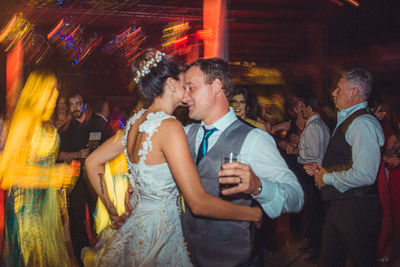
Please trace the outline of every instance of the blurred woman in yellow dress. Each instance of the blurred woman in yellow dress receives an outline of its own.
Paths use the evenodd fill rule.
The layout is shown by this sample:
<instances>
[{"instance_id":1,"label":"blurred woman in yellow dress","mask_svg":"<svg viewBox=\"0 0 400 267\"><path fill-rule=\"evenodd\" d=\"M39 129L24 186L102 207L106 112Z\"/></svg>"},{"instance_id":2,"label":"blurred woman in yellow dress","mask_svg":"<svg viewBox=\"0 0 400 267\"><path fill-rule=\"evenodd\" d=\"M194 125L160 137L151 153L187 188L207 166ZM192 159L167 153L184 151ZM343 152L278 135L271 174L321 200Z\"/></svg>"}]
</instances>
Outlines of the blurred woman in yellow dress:
<instances>
[{"instance_id":1,"label":"blurred woman in yellow dress","mask_svg":"<svg viewBox=\"0 0 400 267\"><path fill-rule=\"evenodd\" d=\"M55 128L49 123L58 97L57 80L54 75L44 72L33 72L29 76L20 96L10 124L9 131L5 146L0 158L0 177L1 187L9 192L6 205L6 234L4 242L3 261L3 266L70 266L68 255L64 242L60 209L60 189L64 186L72 183L73 172L67 164L55 164L59 145L59 138Z\"/></svg>"}]
</instances>

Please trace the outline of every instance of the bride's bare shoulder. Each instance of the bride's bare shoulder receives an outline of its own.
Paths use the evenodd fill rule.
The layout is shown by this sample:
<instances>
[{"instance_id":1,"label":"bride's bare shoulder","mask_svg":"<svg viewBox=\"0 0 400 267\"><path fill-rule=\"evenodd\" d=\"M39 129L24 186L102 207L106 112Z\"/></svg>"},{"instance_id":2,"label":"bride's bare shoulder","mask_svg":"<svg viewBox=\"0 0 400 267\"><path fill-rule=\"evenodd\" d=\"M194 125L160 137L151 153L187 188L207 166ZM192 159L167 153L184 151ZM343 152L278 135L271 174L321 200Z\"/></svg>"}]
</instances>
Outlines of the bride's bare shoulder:
<instances>
[{"instance_id":1,"label":"bride's bare shoulder","mask_svg":"<svg viewBox=\"0 0 400 267\"><path fill-rule=\"evenodd\" d=\"M178 120L174 118L170 118L163 120L163 121L159 128L159 132L164 136L170 137L172 138L176 135L182 133L184 134L184 129L182 123Z\"/></svg>"},{"instance_id":2,"label":"bride's bare shoulder","mask_svg":"<svg viewBox=\"0 0 400 267\"><path fill-rule=\"evenodd\" d=\"M161 125L161 128L164 130L183 129L183 126L181 122L175 118L171 117L164 120L163 121Z\"/></svg>"}]
</instances>

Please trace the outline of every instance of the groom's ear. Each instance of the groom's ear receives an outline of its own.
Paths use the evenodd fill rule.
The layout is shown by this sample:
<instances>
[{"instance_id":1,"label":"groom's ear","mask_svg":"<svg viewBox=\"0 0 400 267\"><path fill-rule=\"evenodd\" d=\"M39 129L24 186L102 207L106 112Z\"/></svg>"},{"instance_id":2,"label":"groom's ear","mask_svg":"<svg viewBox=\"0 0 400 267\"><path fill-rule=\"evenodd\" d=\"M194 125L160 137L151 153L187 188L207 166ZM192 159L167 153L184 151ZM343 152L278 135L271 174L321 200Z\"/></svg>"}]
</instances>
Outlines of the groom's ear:
<instances>
[{"instance_id":1,"label":"groom's ear","mask_svg":"<svg viewBox=\"0 0 400 267\"><path fill-rule=\"evenodd\" d=\"M225 93L224 92L222 88L222 83L220 79L218 78L214 79L214 80L211 85L214 91L215 95L217 95L221 93Z\"/></svg>"}]
</instances>

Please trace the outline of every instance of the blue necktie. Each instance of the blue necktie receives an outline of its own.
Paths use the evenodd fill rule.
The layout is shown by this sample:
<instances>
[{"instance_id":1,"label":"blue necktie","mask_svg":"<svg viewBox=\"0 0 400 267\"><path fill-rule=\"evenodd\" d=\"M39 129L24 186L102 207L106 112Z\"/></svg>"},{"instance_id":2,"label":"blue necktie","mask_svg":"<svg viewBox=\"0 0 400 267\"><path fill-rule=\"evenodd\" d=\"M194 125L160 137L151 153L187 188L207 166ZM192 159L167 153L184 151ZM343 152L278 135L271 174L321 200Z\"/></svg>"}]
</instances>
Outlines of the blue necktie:
<instances>
[{"instance_id":1,"label":"blue necktie","mask_svg":"<svg viewBox=\"0 0 400 267\"><path fill-rule=\"evenodd\" d=\"M202 141L200 145L197 157L196 163L198 166L198 164L203 157L204 157L207 152L208 144L208 139L211 135L213 133L218 130L217 129L217 128L206 129L204 126L202 126L204 131L204 136Z\"/></svg>"}]
</instances>

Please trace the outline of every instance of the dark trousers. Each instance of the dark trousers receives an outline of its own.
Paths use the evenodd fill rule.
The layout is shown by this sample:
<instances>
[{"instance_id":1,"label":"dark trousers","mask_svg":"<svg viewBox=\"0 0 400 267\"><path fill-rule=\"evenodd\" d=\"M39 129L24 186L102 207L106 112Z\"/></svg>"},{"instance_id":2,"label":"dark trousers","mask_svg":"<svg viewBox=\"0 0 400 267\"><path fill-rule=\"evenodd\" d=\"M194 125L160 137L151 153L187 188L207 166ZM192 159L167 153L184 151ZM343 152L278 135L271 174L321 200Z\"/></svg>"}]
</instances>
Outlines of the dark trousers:
<instances>
[{"instance_id":1,"label":"dark trousers","mask_svg":"<svg viewBox=\"0 0 400 267\"><path fill-rule=\"evenodd\" d=\"M324 266L340 267L345 265L347 255L351 258L353 266L365 267L376 266L376 260L377 244L380 230L382 215L382 211L379 200L377 196L364 196L354 198L334 200L329 201L329 205L324 224L323 229L322 246L320 262Z\"/></svg>"},{"instance_id":2,"label":"dark trousers","mask_svg":"<svg viewBox=\"0 0 400 267\"><path fill-rule=\"evenodd\" d=\"M88 204L90 216L91 218L95 207L95 202L84 179L83 175L81 175L78 180L70 194L69 199L69 204L68 208L70 228L71 239L73 246L75 256L81 265L83 265L81 258L81 252L84 247L89 247L90 245L88 235L86 228L86 214L85 205Z\"/></svg>"},{"instance_id":3,"label":"dark trousers","mask_svg":"<svg viewBox=\"0 0 400 267\"><path fill-rule=\"evenodd\" d=\"M304 228L304 235L308 241L308 246L316 249L320 249L321 239L321 233L323 224L324 216L324 211L323 204L321 200L320 190L315 186L314 178L312 176L308 176L301 164L297 164L294 171L302 187L304 194L304 204L302 212L302 221Z\"/></svg>"}]
</instances>

